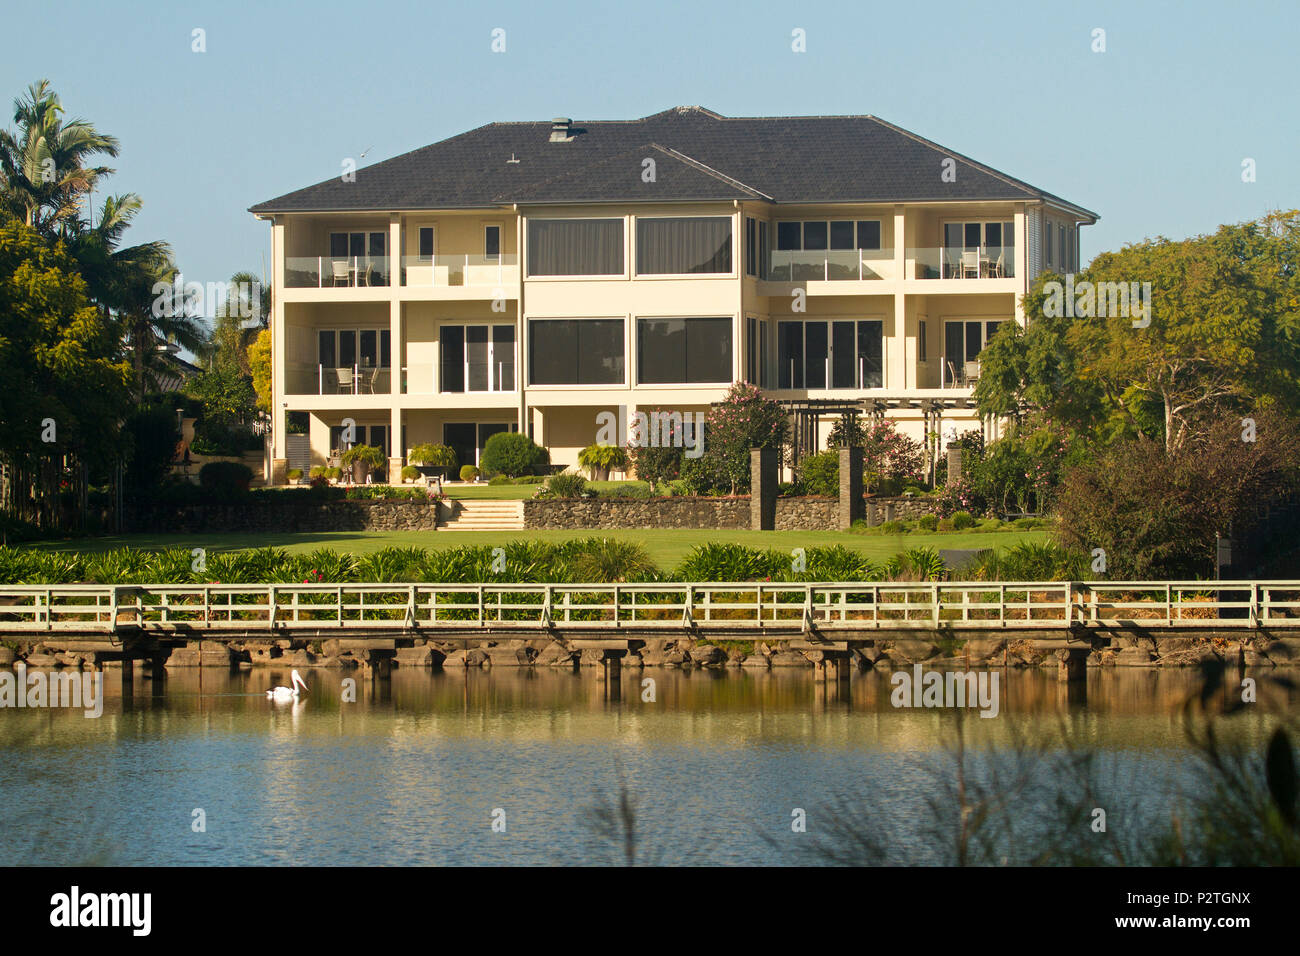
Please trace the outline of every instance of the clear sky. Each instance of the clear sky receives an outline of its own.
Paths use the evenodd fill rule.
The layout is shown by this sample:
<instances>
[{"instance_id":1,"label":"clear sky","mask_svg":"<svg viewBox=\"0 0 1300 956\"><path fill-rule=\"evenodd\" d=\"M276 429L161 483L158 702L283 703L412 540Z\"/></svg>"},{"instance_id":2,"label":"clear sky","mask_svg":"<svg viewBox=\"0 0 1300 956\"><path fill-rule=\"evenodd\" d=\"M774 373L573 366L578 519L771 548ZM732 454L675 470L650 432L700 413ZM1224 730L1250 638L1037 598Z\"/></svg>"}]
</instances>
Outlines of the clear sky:
<instances>
[{"instance_id":1,"label":"clear sky","mask_svg":"<svg viewBox=\"0 0 1300 956\"><path fill-rule=\"evenodd\" d=\"M240 269L260 273L269 254L269 227L246 212L253 203L338 175L347 156L369 164L496 120L632 119L678 105L702 105L725 115L872 114L1100 213L1100 224L1082 230L1083 258L1150 236L1185 237L1300 203L1300 125L1297 106L1300 2L1025 2L684 2L386 2L378 0L163 2L72 0L6 38L0 68L3 126L12 123L7 103L38 78L50 78L71 116L88 119L123 143L107 190L140 193L146 205L127 241L169 240L187 280L219 282ZM1257 182L1242 183L1242 160L1256 160ZM493 29L505 29L506 52L491 52ZM791 51L794 29L806 32L806 53ZM1105 29L1106 52L1092 52L1094 28ZM191 51L195 28L205 30L206 53Z\"/></svg>"}]
</instances>

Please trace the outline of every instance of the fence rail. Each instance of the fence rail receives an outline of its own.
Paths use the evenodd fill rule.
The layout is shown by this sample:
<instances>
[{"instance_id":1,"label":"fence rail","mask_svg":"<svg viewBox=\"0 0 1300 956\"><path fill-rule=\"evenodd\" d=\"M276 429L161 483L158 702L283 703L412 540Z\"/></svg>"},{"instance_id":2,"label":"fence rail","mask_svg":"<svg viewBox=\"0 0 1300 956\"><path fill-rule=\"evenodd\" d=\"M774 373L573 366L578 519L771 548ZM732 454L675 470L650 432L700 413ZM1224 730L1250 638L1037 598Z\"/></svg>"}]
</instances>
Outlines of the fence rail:
<instances>
[{"instance_id":1,"label":"fence rail","mask_svg":"<svg viewBox=\"0 0 1300 956\"><path fill-rule=\"evenodd\" d=\"M1057 628L1141 626L1147 628L1300 627L1300 581L1202 582L707 583L639 584L280 584L11 586L0 588L0 634L39 631L114 632L133 629L208 632L320 628L583 628L799 628L804 630Z\"/></svg>"}]
</instances>

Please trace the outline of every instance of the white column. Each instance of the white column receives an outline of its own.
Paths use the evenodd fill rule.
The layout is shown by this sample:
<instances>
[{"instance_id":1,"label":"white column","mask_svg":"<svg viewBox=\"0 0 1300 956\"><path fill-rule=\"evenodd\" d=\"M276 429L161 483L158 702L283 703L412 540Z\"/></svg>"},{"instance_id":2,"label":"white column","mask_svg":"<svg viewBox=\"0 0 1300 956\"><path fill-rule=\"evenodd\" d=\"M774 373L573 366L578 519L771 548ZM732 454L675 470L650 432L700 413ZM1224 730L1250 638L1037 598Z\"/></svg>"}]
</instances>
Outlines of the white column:
<instances>
[{"instance_id":1,"label":"white column","mask_svg":"<svg viewBox=\"0 0 1300 956\"><path fill-rule=\"evenodd\" d=\"M910 380L914 381L915 375L908 375L907 362L906 311L904 264L905 266L907 239L904 206L898 203L894 208L895 269L899 279L895 286L894 299L894 326L893 343L886 364L886 386L892 390L907 389Z\"/></svg>"},{"instance_id":2,"label":"white column","mask_svg":"<svg viewBox=\"0 0 1300 956\"><path fill-rule=\"evenodd\" d=\"M1023 327L1027 325L1021 297L1029 288L1029 247L1026 208L1024 203L1016 205L1014 216L1015 242L1017 293L1013 296L1015 320Z\"/></svg>"}]
</instances>

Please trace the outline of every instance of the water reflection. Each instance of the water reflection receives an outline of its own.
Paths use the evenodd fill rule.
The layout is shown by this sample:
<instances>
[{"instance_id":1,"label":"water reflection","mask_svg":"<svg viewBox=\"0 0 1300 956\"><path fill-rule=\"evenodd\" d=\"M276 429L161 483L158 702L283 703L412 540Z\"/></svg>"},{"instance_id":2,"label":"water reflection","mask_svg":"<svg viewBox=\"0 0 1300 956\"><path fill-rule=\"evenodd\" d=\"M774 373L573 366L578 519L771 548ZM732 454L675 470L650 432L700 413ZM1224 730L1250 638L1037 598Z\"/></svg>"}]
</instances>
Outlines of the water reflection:
<instances>
[{"instance_id":1,"label":"water reflection","mask_svg":"<svg viewBox=\"0 0 1300 956\"><path fill-rule=\"evenodd\" d=\"M762 833L788 833L791 807L818 807L870 780L879 819L924 850L915 817L934 781L918 768L916 756L940 755L952 738L952 711L893 708L887 674L855 674L849 686L817 681L806 671L743 672L623 671L621 702L611 702L596 675L548 670L441 672L398 670L385 680L350 671L310 671L307 692L294 704L275 704L265 690L288 680L288 672L270 668L229 674L197 669L169 671L161 688L137 673L127 700L115 675L108 676L103 717L86 720L79 711L0 710L5 759L0 766L0 792L17 811L0 863L230 864L310 863L553 863L603 859L611 850L596 835L597 805L624 784L635 796L646 837L667 862L784 862L789 849L763 841ZM1187 749L1176 711L1199 684L1191 670L1109 669L1088 674L1086 703L1072 702L1052 671L1003 672L999 718L979 720L972 711L962 725L971 741L1006 747L1019 735L1070 728L1079 740L1113 757L1115 777L1137 797L1178 771ZM1261 740L1270 723L1263 713L1241 717L1238 732ZM1297 711L1296 691L1281 691L1280 708ZM190 828L195 807L206 812L206 833ZM655 680L654 703L641 700L645 677ZM490 829L495 809L505 812L506 832ZM344 679L355 680L356 703L344 702ZM1221 695L1240 693L1229 680Z\"/></svg>"}]
</instances>

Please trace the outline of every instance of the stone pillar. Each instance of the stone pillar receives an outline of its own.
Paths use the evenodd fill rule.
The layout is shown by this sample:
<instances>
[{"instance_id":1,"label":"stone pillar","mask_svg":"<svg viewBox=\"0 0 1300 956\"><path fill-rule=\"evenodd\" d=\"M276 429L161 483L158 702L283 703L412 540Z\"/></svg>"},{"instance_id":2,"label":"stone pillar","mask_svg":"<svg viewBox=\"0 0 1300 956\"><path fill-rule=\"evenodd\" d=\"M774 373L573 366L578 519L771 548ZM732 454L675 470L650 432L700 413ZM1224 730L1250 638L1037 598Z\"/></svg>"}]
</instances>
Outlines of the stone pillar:
<instances>
[{"instance_id":1,"label":"stone pillar","mask_svg":"<svg viewBox=\"0 0 1300 956\"><path fill-rule=\"evenodd\" d=\"M947 462L947 472L946 485L950 486L959 482L962 477L962 448L959 446L950 447L946 450Z\"/></svg>"},{"instance_id":2,"label":"stone pillar","mask_svg":"<svg viewBox=\"0 0 1300 956\"><path fill-rule=\"evenodd\" d=\"M603 664L605 675L605 689L606 697L609 701L616 702L621 701L621 653L611 653L607 652L604 657Z\"/></svg>"},{"instance_id":3,"label":"stone pillar","mask_svg":"<svg viewBox=\"0 0 1300 956\"><path fill-rule=\"evenodd\" d=\"M839 450L839 492L837 525L840 531L849 529L854 521L862 518L864 513L863 482L863 449L856 447L844 447Z\"/></svg>"},{"instance_id":4,"label":"stone pillar","mask_svg":"<svg viewBox=\"0 0 1300 956\"><path fill-rule=\"evenodd\" d=\"M777 448L751 449L751 530L774 530L778 479L777 470Z\"/></svg>"},{"instance_id":5,"label":"stone pillar","mask_svg":"<svg viewBox=\"0 0 1300 956\"><path fill-rule=\"evenodd\" d=\"M1057 651L1058 667L1058 682L1075 682L1086 681L1087 671L1087 659L1091 650L1085 648L1067 648Z\"/></svg>"}]
</instances>

